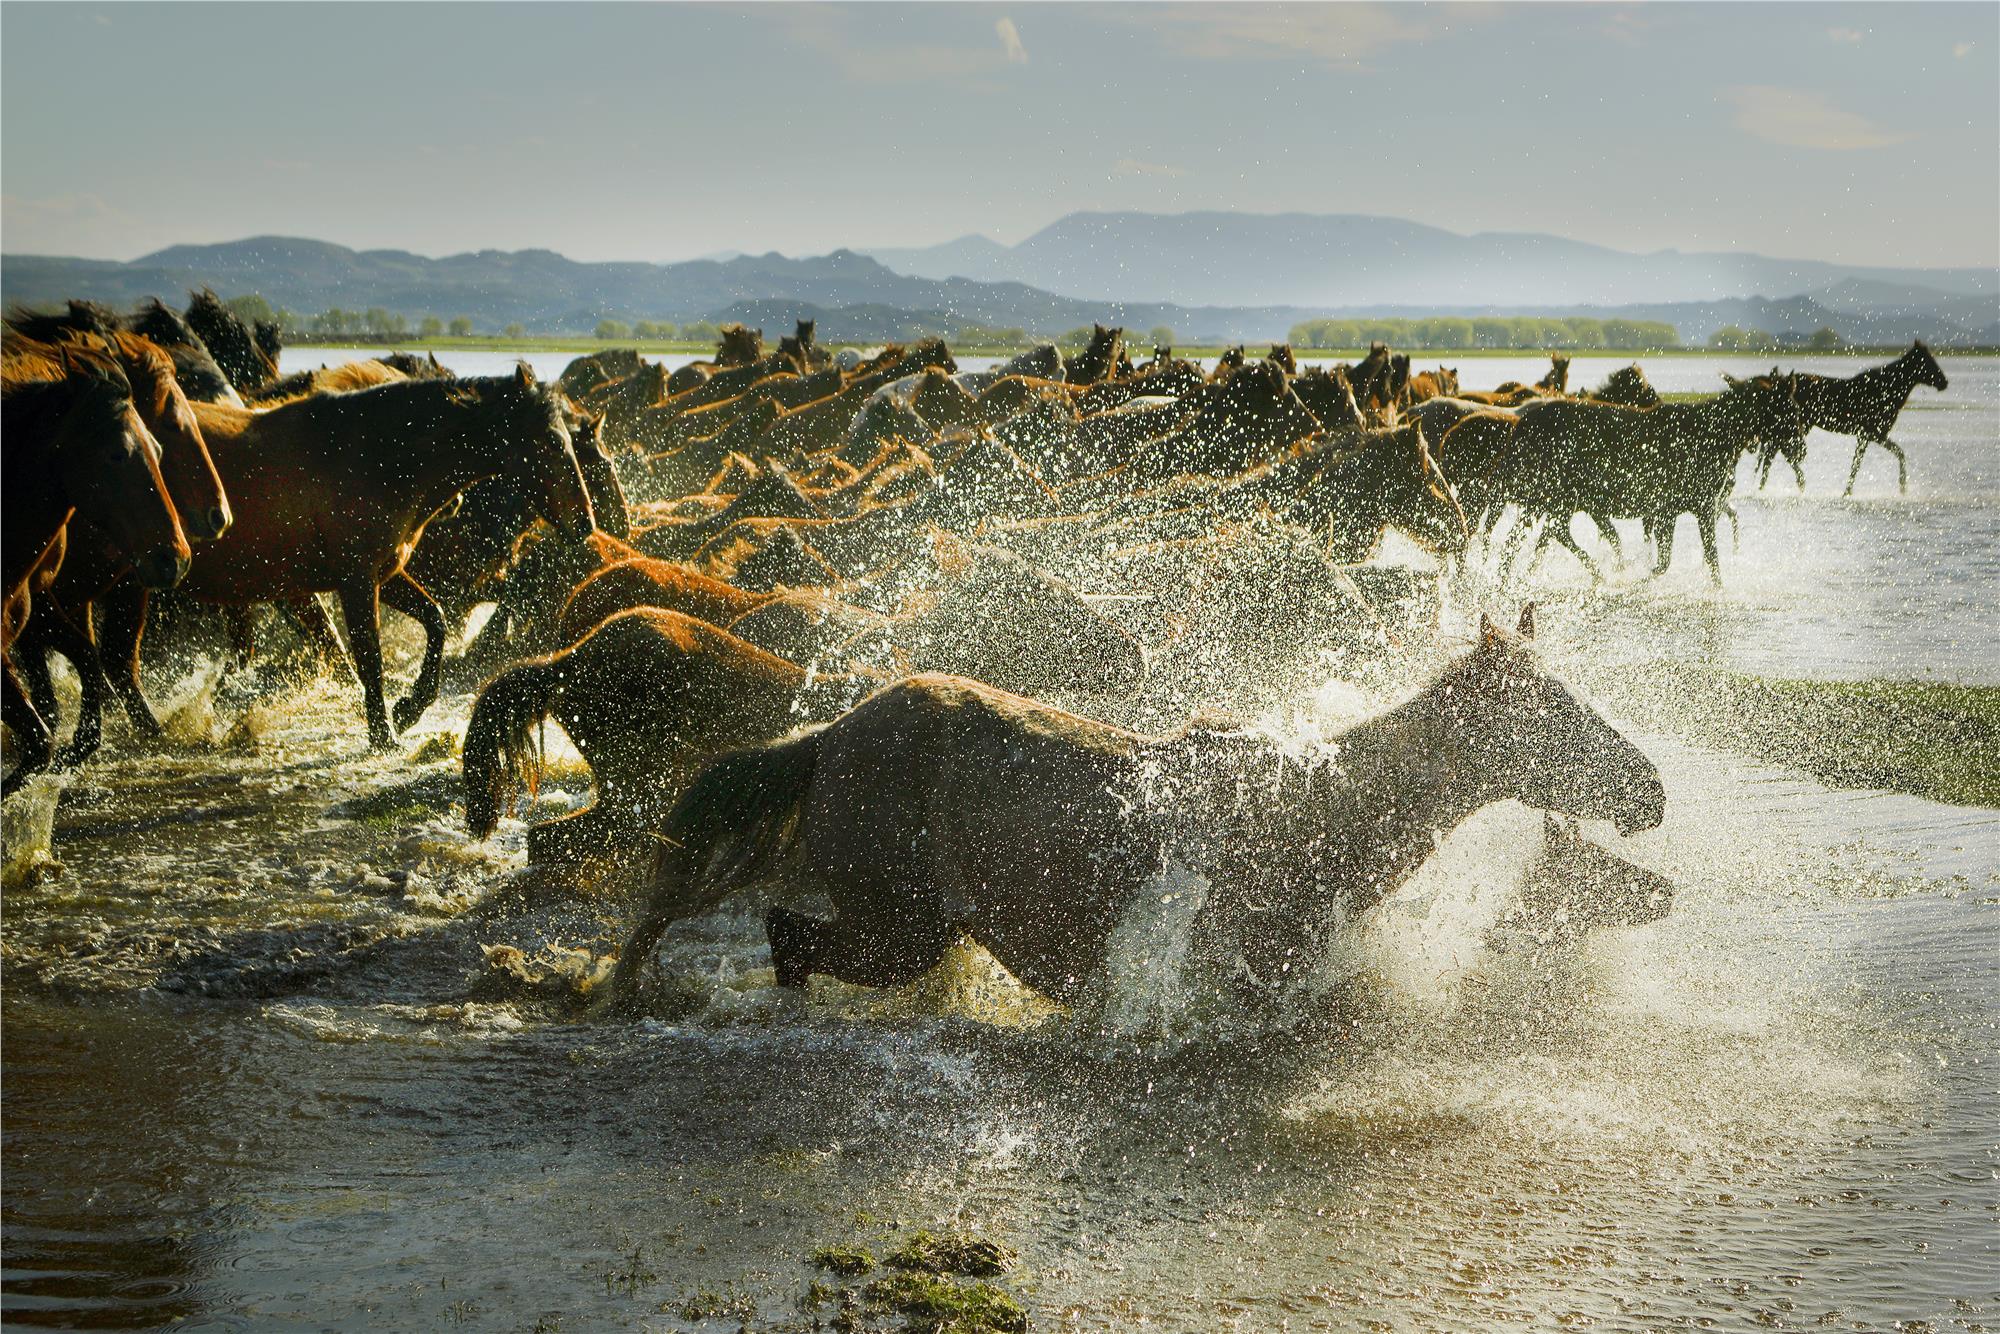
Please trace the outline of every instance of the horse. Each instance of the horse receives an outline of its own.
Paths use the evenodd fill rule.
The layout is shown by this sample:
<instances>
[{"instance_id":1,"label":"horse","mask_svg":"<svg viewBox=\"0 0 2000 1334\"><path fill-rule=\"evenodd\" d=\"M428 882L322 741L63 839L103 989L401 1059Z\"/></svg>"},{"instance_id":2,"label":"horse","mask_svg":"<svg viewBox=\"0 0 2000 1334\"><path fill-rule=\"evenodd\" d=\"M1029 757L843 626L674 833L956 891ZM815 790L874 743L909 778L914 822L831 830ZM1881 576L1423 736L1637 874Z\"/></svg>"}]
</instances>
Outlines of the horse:
<instances>
[{"instance_id":1,"label":"horse","mask_svg":"<svg viewBox=\"0 0 2000 1334\"><path fill-rule=\"evenodd\" d=\"M1579 397L1587 401L1646 409L1656 407L1662 401L1647 379L1641 367L1634 363L1611 373L1602 384L1593 389L1583 391Z\"/></svg>"},{"instance_id":2,"label":"horse","mask_svg":"<svg viewBox=\"0 0 2000 1334\"><path fill-rule=\"evenodd\" d=\"M219 470L244 514L225 537L203 545L190 569L185 590L198 600L229 605L299 599L324 590L336 593L344 613L352 657L360 675L371 746L383 749L435 699L446 630L442 611L404 568L428 521L460 492L488 476L515 476L533 494L537 511L559 530L577 537L595 529L590 500L573 450L564 403L522 364L514 375L443 381L407 381L352 393L317 395L260 414L208 404L196 411ZM382 600L420 622L428 643L419 676L392 716L384 704L378 606ZM136 674L146 611L143 604L105 622L106 657L119 664L129 710L145 710Z\"/></svg>"},{"instance_id":3,"label":"horse","mask_svg":"<svg viewBox=\"0 0 2000 1334\"><path fill-rule=\"evenodd\" d=\"M455 379L455 373L438 362L434 353L427 353L421 357L411 352L396 352L371 359L411 379Z\"/></svg>"},{"instance_id":4,"label":"horse","mask_svg":"<svg viewBox=\"0 0 2000 1334\"><path fill-rule=\"evenodd\" d=\"M1927 385L1942 393L1950 384L1935 357L1920 339L1896 360L1846 378L1800 373L1796 376L1798 401L1808 424L1838 434L1855 436L1856 446L1843 497L1851 496L1866 449L1872 443L1886 449L1897 459L1899 491L1907 494L1907 462L1903 449L1888 437L1916 385ZM1760 487L1766 482L1772 457L1768 451L1760 460Z\"/></svg>"},{"instance_id":5,"label":"horse","mask_svg":"<svg viewBox=\"0 0 2000 1334\"><path fill-rule=\"evenodd\" d=\"M48 724L34 707L15 672L11 656L12 642L28 616L30 575L52 558L74 516L91 519L148 585L171 588L188 572L189 546L159 470L159 447L135 409L130 381L109 356L85 347L64 345L56 349L61 378L15 374L11 361L0 377L0 429L7 447L0 455L0 594L6 606L0 616L0 717L14 732L22 754L0 793L11 793L54 758Z\"/></svg>"},{"instance_id":6,"label":"horse","mask_svg":"<svg viewBox=\"0 0 2000 1334\"><path fill-rule=\"evenodd\" d=\"M1544 812L1544 851L1527 873L1519 899L1503 914L1498 924L1505 935L1524 935L1539 946L1565 946L1594 930L1646 925L1669 914L1677 891L1670 879L1609 852L1553 813Z\"/></svg>"},{"instance_id":7,"label":"horse","mask_svg":"<svg viewBox=\"0 0 2000 1334\"><path fill-rule=\"evenodd\" d=\"M545 717L557 720L590 767L597 791L594 804L529 829L528 853L531 863L579 868L593 856L622 860L643 854L686 778L710 758L732 747L780 736L797 724L803 710L829 716L867 684L840 673L809 672L698 618L643 606L610 617L566 649L507 668L482 687L468 723L462 753L467 831L476 839L490 835L511 792L536 778L540 758L536 732Z\"/></svg>"},{"instance_id":8,"label":"horse","mask_svg":"<svg viewBox=\"0 0 2000 1334\"><path fill-rule=\"evenodd\" d=\"M1531 609L1512 636L1483 619L1477 645L1406 703L1339 735L1325 774L1287 775L1273 745L1239 726L1200 721L1167 736L1140 735L956 677L917 676L883 689L823 728L720 757L686 787L659 832L647 904L620 956L609 990L614 1009L636 1010L639 978L666 928L751 884L777 876L789 892L825 892L835 915L823 921L777 905L765 919L779 986L801 987L814 972L871 987L902 986L927 972L960 938L971 937L1022 983L1065 1005L1086 1002L1100 983L1119 921L1176 861L1196 872L1209 886L1193 922L1201 955L1238 961L1257 993L1276 999L1286 979L1300 983L1339 924L1392 892L1430 856L1440 836L1489 803L1509 799L1580 818L1613 820L1624 834L1658 826L1666 794L1654 764L1534 660ZM1245 785L1245 775L1264 773L1278 780Z\"/></svg>"},{"instance_id":9,"label":"horse","mask_svg":"<svg viewBox=\"0 0 2000 1334\"><path fill-rule=\"evenodd\" d=\"M897 611L884 613L849 604L827 589L797 589L771 594L750 593L677 564L649 559L623 562L596 572L577 586L560 616L561 637L573 642L596 624L634 606L651 606L701 617L782 658L801 664L871 660L883 671L926 670L968 675L1023 694L1123 698L1138 688L1146 673L1145 656L1136 642L1092 608L1075 588L1005 551L934 533L931 542L931 571L901 570L896 583L908 588Z\"/></svg>"},{"instance_id":10,"label":"horse","mask_svg":"<svg viewBox=\"0 0 2000 1334\"><path fill-rule=\"evenodd\" d=\"M57 700L47 664L47 654L57 653L69 660L80 678L83 696L77 727L70 743L54 759L58 767L70 767L89 757L98 744L105 677L91 631L91 603L127 576L132 564L120 544L84 511L73 517L56 549L37 564L32 591L43 595L41 613L21 626L14 656L39 713L53 725ZM6 345L9 369L53 378L61 374L59 352L65 346L89 347L115 360L131 385L138 414L160 448L159 469L167 493L190 543L221 537L233 522L229 502L191 408L176 381L171 359L153 343L136 335L116 332L107 335L71 334L66 344L50 345L10 336Z\"/></svg>"},{"instance_id":11,"label":"horse","mask_svg":"<svg viewBox=\"0 0 2000 1334\"><path fill-rule=\"evenodd\" d=\"M1233 475L1268 460L1321 429L1321 423L1300 400L1280 365L1267 360L1243 367L1229 376L1191 422L1144 445L1126 466L1124 477L1160 481L1188 473Z\"/></svg>"},{"instance_id":12,"label":"horse","mask_svg":"<svg viewBox=\"0 0 2000 1334\"><path fill-rule=\"evenodd\" d=\"M14 310L6 317L9 328L39 342L59 342L67 332L109 335L125 331L145 337L166 352L174 360L176 379L191 402L223 402L241 406L242 401L205 346L182 317L154 299L132 317L121 317L107 307L88 301L70 300L62 313Z\"/></svg>"},{"instance_id":13,"label":"horse","mask_svg":"<svg viewBox=\"0 0 2000 1334\"><path fill-rule=\"evenodd\" d=\"M1776 441L1781 452L1802 448L1803 419L1792 392L1741 381L1699 405L1666 403L1647 411L1559 398L1525 405L1514 419L1510 443L1491 474L1496 498L1515 501L1523 511L1549 520L1536 549L1552 537L1567 548L1596 576L1602 573L1567 530L1573 514L1585 512L1614 543L1613 517L1640 517L1659 542L1653 574L1664 574L1671 564L1674 523L1682 512L1695 516L1711 580L1721 584L1715 533L1718 511L1742 454L1762 441ZM1447 436L1447 446L1472 423L1470 418Z\"/></svg>"},{"instance_id":14,"label":"horse","mask_svg":"<svg viewBox=\"0 0 2000 1334\"><path fill-rule=\"evenodd\" d=\"M534 489L515 475L490 476L468 488L455 504L429 522L405 566L405 574L423 588L441 608L448 628L455 631L478 604L496 600L506 570L527 531L541 521ZM619 539L629 538L631 530L625 495L610 459L598 444L599 417L585 413L570 414L572 446L599 531Z\"/></svg>"},{"instance_id":15,"label":"horse","mask_svg":"<svg viewBox=\"0 0 2000 1334\"><path fill-rule=\"evenodd\" d=\"M796 322L794 334L780 337L779 355L793 361L802 376L831 366L831 356L816 343L816 319L801 319Z\"/></svg>"},{"instance_id":16,"label":"horse","mask_svg":"<svg viewBox=\"0 0 2000 1334\"><path fill-rule=\"evenodd\" d=\"M1218 357L1216 365L1207 377L1210 384L1223 382L1247 364L1247 352L1244 345L1236 344L1225 349Z\"/></svg>"},{"instance_id":17,"label":"horse","mask_svg":"<svg viewBox=\"0 0 2000 1334\"><path fill-rule=\"evenodd\" d=\"M1409 397L1413 404L1441 397L1452 397L1460 391L1457 369L1440 366L1435 370L1412 375L1409 382Z\"/></svg>"},{"instance_id":18,"label":"horse","mask_svg":"<svg viewBox=\"0 0 2000 1334\"><path fill-rule=\"evenodd\" d=\"M193 294L185 315L186 323L208 349L217 364L240 394L248 395L278 377L277 362L259 345L252 329L224 305L212 290L205 287Z\"/></svg>"},{"instance_id":19,"label":"horse","mask_svg":"<svg viewBox=\"0 0 2000 1334\"><path fill-rule=\"evenodd\" d=\"M1275 363L1282 367L1287 376L1295 377L1300 373L1293 347L1288 343L1275 343L1270 346L1264 359Z\"/></svg>"},{"instance_id":20,"label":"horse","mask_svg":"<svg viewBox=\"0 0 2000 1334\"><path fill-rule=\"evenodd\" d=\"M1094 325L1091 340L1084 350L1067 361L1064 378L1070 385L1088 385L1115 378L1118 364L1124 353L1124 331L1122 327L1107 328L1102 325Z\"/></svg>"},{"instance_id":21,"label":"horse","mask_svg":"<svg viewBox=\"0 0 2000 1334\"><path fill-rule=\"evenodd\" d=\"M619 349L605 350L573 359L557 377L557 389L569 397L582 403L590 394L637 373L645 364L637 349Z\"/></svg>"},{"instance_id":22,"label":"horse","mask_svg":"<svg viewBox=\"0 0 2000 1334\"><path fill-rule=\"evenodd\" d=\"M346 393L387 384L403 382L414 378L385 359L376 358L352 361L333 366L299 371L270 381L261 387L243 394L247 405L261 409L267 409L319 394Z\"/></svg>"}]
</instances>

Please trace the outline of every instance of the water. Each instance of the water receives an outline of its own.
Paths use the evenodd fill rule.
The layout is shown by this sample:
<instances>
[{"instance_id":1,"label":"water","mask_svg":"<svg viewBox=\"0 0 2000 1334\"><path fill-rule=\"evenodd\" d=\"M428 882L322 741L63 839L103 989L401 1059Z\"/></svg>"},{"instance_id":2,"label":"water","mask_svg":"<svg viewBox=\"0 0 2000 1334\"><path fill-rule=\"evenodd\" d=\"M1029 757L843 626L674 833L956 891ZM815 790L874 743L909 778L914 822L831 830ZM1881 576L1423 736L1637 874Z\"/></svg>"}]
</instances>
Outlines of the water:
<instances>
[{"instance_id":1,"label":"water","mask_svg":"<svg viewBox=\"0 0 2000 1334\"><path fill-rule=\"evenodd\" d=\"M1670 797L1666 825L1616 846L1681 887L1670 917L1553 952L1498 948L1491 932L1539 845L1539 815L1504 805L1476 816L1335 951L1345 986L1330 1026L1204 1030L1177 1002L1177 921L1207 888L1185 867L1162 868L1160 908L1125 923L1117 1003L1098 1016L1057 1016L970 951L907 993L878 994L818 981L806 999L774 990L753 905L730 905L669 938L667 996L637 1025L580 1021L567 1001L617 943L618 901L544 893L524 874L521 820L476 846L458 828L450 747L470 700L449 697L388 757L363 751L354 692L324 679L222 677L200 662L157 671L148 688L175 707L175 744L145 750L113 719L107 752L75 779L8 805L10 863L51 817L60 873L23 874L5 895L5 1311L9 1322L116 1328L800 1328L813 1248L860 1241L881 1255L914 1226L962 1225L1021 1252L1006 1285L1043 1328L1884 1328L1902 1320L1970 1330L2000 1322L2000 1155L1993 1129L2000 1032L2000 812L1822 785L1666 721L1629 733L1660 764ZM1950 393L1920 391L1897 436L1911 452L1911 494L1896 495L1892 460L1870 458L1853 502L1839 501L1848 448L1815 435L1805 493L1738 494L1743 538L1715 592L1686 551L1668 579L1591 588L1564 555L1535 577L1543 656L1586 689L1679 666L1792 676L2000 682L1994 580L2000 508L2000 360L1949 360ZM1289 705L1327 721L1376 709L1400 681L1298 682ZM1687 357L1647 367L1661 389L1708 387L1718 363ZM1444 629L1460 633L1477 599L1510 607L1517 594L1475 585L1455 600ZM578 776L559 770L539 801L542 815L578 799ZM1532 363L1466 362L1467 380L1519 377ZM392 623L392 669L408 677L414 637Z\"/></svg>"}]
</instances>

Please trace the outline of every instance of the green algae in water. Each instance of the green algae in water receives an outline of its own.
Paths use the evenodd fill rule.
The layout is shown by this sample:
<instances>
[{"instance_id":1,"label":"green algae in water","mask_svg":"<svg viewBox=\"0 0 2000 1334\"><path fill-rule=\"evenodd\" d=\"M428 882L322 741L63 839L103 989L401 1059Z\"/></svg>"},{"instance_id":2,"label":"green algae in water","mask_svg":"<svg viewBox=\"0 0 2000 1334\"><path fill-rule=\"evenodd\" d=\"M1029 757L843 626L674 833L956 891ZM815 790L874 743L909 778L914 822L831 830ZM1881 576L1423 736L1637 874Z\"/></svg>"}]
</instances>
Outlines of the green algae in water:
<instances>
[{"instance_id":1,"label":"green algae in water","mask_svg":"<svg viewBox=\"0 0 2000 1334\"><path fill-rule=\"evenodd\" d=\"M907 1271L895 1273L869 1284L862 1292L864 1304L872 1313L900 1315L907 1320L906 1329L924 1334L1022 1334L1029 1327L1025 1310L1013 1296L986 1282L962 1282L934 1275Z\"/></svg>"},{"instance_id":2,"label":"green algae in water","mask_svg":"<svg viewBox=\"0 0 2000 1334\"><path fill-rule=\"evenodd\" d=\"M856 1276L872 1271L876 1266L876 1259L867 1249L860 1247L838 1247L830 1246L816 1249L810 1258L815 1267L841 1276Z\"/></svg>"},{"instance_id":3,"label":"green algae in water","mask_svg":"<svg viewBox=\"0 0 2000 1334\"><path fill-rule=\"evenodd\" d=\"M889 1257L888 1263L898 1268L935 1274L955 1273L977 1277L991 1277L1004 1273L1016 1258L1013 1252L998 1243L978 1238L963 1232L936 1233L920 1229Z\"/></svg>"}]
</instances>

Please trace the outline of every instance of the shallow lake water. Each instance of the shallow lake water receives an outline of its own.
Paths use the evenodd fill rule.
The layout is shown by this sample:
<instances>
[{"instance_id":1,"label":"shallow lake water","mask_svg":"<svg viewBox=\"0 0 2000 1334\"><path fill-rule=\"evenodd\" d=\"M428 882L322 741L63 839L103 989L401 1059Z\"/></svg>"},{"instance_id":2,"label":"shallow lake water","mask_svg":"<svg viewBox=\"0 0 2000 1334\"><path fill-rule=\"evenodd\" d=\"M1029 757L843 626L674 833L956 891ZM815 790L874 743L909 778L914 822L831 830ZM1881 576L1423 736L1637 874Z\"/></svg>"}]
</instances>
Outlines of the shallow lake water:
<instances>
[{"instance_id":1,"label":"shallow lake water","mask_svg":"<svg viewBox=\"0 0 2000 1334\"><path fill-rule=\"evenodd\" d=\"M197 655L148 676L175 740L143 748L116 718L99 759L10 803L4 924L4 1311L8 1323L114 1328L806 1329L834 1312L805 1308L815 1247L862 1244L881 1255L915 1227L963 1227L1020 1252L1002 1284L1044 1329L2000 1328L2000 811L1824 787L1757 754L1662 725L1627 731L1663 771L1667 822L1615 847L1679 886L1669 917L1551 949L1512 948L1495 926L1540 844L1540 816L1509 804L1476 815L1403 890L1352 926L1326 966L1340 997L1331 1020L1293 1028L1179 1023L1170 971L1134 975L1117 1010L1054 1016L971 952L907 992L879 994L817 980L803 998L775 989L754 905L729 905L668 938L668 995L634 1025L585 1019L543 999L609 951L604 905L524 890L522 820L475 844L460 827L451 747L471 700L451 694L386 756L365 751L354 691L326 678L233 676ZM1852 445L1815 433L1805 489L1739 485L1740 545L1724 543L1721 591L1700 572L1691 526L1670 576L1594 587L1565 555L1534 575L1542 656L1571 681L1687 663L1781 677L2000 682L2000 359L1951 359L1947 394L1920 389L1896 436L1910 451L1910 493L1898 494L1893 459L1870 454L1853 500L1840 499ZM1380 707L1400 686L1301 680L1296 708L1331 720ZM1646 367L1661 390L1700 389L1763 362L1666 357ZM1450 602L1447 638L1504 595L1475 583ZM1540 370L1527 360L1463 362L1468 388ZM557 773L536 810L579 800L576 775ZM50 822L59 870L21 866ZM503 946L553 982L510 984ZM1577 363L1572 382L1594 383L1618 361ZM445 355L468 374L512 361ZM414 639L391 626L404 679Z\"/></svg>"}]
</instances>

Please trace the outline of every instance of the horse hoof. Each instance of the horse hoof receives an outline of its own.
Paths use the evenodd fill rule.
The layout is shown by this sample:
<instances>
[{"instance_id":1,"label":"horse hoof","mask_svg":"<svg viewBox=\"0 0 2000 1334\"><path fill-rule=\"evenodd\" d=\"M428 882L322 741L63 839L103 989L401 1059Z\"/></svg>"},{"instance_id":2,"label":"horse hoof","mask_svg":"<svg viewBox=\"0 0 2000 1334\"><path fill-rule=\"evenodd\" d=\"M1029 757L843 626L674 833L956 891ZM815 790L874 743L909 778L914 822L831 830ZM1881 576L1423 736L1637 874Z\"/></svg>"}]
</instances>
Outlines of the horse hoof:
<instances>
[{"instance_id":1,"label":"horse hoof","mask_svg":"<svg viewBox=\"0 0 2000 1334\"><path fill-rule=\"evenodd\" d=\"M422 716L428 706L415 704L413 699L406 697L394 706L392 717L395 731L400 733L409 730Z\"/></svg>"}]
</instances>

